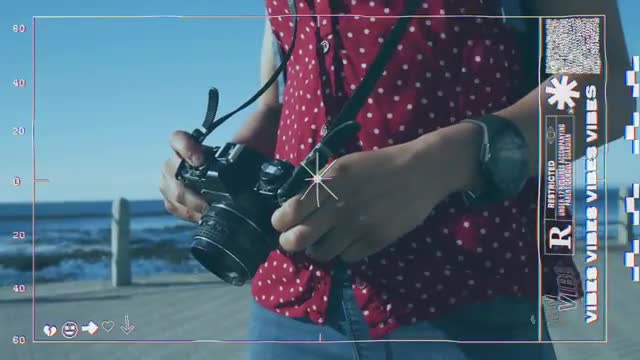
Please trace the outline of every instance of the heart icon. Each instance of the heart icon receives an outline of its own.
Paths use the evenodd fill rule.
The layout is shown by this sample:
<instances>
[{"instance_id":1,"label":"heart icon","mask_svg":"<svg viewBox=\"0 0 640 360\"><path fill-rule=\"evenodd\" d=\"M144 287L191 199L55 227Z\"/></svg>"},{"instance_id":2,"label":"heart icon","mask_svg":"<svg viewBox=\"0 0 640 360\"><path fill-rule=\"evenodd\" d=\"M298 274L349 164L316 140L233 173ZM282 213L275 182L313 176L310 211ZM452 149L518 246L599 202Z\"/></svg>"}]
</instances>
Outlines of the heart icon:
<instances>
[{"instance_id":1,"label":"heart icon","mask_svg":"<svg viewBox=\"0 0 640 360\"><path fill-rule=\"evenodd\" d=\"M108 333L113 329L114 325L114 321L108 320L110 321L103 321L101 324L102 327L104 331Z\"/></svg>"},{"instance_id":2,"label":"heart icon","mask_svg":"<svg viewBox=\"0 0 640 360\"><path fill-rule=\"evenodd\" d=\"M52 325L46 324L43 329L43 333L44 332L46 336L51 337L55 336L57 334L58 330L56 326L54 325Z\"/></svg>"}]
</instances>

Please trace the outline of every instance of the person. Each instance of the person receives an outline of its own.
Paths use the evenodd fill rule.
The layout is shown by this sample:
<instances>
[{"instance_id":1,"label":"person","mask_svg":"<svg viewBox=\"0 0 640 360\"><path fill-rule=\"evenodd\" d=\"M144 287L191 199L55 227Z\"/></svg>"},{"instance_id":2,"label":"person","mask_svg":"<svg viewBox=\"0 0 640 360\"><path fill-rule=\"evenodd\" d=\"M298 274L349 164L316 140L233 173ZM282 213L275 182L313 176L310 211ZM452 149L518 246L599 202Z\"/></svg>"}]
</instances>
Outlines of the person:
<instances>
[{"instance_id":1,"label":"person","mask_svg":"<svg viewBox=\"0 0 640 360\"><path fill-rule=\"evenodd\" d=\"M552 344L493 344L457 343L449 341L538 341L539 324L543 339L550 339L544 316L539 317L538 250L536 235L538 159L538 85L525 82L525 75L538 72L526 67L525 51L538 45L519 47L515 27L499 18L458 18L439 15L500 14L503 4L495 0L424 0L356 120L362 126L348 153L338 159L327 173L331 180L325 182L338 199L322 191L319 207L314 196L292 198L273 214L272 224L280 233L279 246L261 266L251 282L254 300L249 331L251 359L556 359ZM324 135L324 131L361 80L383 40L405 5L403 1L363 0L297 0L296 9L299 16L297 42L287 66L284 90L275 84L261 97L257 108L232 141L247 144L270 156L298 164ZM459 194L485 187L479 154L485 130L478 123L462 121L491 114L510 121L527 143L527 182L513 197L469 207ZM616 3L608 0L523 1L522 11L528 15L553 16L576 14L606 14L608 59L609 141L620 138L632 106L621 74L629 65ZM160 185L167 210L178 216L196 223L208 207L201 197L175 180L176 167L182 158L197 167L204 162L201 147L184 131L175 131L170 142L177 155L165 164ZM268 0L261 67L263 83L272 74L277 60L272 51L272 38L286 52L292 37L293 24L286 0ZM575 265L550 258L543 260L545 277L550 278L559 266L579 277ZM327 341L332 345L283 344L278 341ZM433 342L368 341L368 340L437 339ZM584 154L584 146L577 144L575 154ZM575 74L571 77L581 83L581 75Z\"/></svg>"}]
</instances>

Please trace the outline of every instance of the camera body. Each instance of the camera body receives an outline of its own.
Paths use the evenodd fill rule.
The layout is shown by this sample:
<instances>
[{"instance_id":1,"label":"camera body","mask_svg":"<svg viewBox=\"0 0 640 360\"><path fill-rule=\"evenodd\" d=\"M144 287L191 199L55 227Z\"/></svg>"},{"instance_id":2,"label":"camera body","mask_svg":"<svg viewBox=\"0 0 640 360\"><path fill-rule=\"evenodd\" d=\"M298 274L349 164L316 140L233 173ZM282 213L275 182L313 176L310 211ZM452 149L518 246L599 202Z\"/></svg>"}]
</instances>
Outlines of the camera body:
<instances>
[{"instance_id":1,"label":"camera body","mask_svg":"<svg viewBox=\"0 0 640 360\"><path fill-rule=\"evenodd\" d=\"M193 237L191 253L202 266L228 283L239 287L252 278L258 268L278 245L278 232L271 226L271 218L276 209L289 199L301 192L309 176L309 167L322 168L338 150L358 133L360 126L357 122L350 120L335 126L309 153L298 167L284 160L270 159L249 146L230 142L221 147L203 147L205 158L204 166L194 167L182 159L174 177L188 188L199 193L210 206L203 215ZM190 135L200 145L214 129L254 100L253 98L231 113L216 119L219 95L217 89L211 87L206 115L201 129L195 129Z\"/></svg>"},{"instance_id":2,"label":"camera body","mask_svg":"<svg viewBox=\"0 0 640 360\"><path fill-rule=\"evenodd\" d=\"M192 255L208 270L230 284L240 286L253 277L259 265L265 261L269 253L277 247L278 234L272 226L270 220L273 213L280 205L278 192L291 178L295 167L287 161L269 159L257 151L245 145L232 143L227 143L221 147L204 147L205 165L198 167L194 167L182 161L175 177L187 187L201 194L209 206L208 210L204 213L194 235L191 251Z\"/></svg>"}]
</instances>

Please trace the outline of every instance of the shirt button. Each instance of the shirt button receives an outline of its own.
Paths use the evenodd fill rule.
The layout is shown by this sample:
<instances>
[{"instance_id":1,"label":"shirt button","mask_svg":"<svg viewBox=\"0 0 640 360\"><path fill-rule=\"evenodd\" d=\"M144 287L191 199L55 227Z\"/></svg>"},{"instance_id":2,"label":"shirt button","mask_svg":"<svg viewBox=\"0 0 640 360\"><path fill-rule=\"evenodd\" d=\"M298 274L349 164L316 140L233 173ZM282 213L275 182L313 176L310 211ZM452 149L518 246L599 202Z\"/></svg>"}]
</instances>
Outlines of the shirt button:
<instances>
[{"instance_id":1,"label":"shirt button","mask_svg":"<svg viewBox=\"0 0 640 360\"><path fill-rule=\"evenodd\" d=\"M328 53L330 48L330 44L329 41L325 40L323 40L320 44L320 45L322 49L323 54L327 54Z\"/></svg>"}]
</instances>

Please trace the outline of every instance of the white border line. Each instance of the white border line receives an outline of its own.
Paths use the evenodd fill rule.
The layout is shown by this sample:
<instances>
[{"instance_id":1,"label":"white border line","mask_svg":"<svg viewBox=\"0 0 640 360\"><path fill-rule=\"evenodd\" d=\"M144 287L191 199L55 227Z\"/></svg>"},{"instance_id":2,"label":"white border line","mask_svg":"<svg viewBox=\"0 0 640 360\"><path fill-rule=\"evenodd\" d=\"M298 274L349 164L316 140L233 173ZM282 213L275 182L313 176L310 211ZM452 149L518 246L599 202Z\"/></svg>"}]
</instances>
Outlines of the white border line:
<instances>
[{"instance_id":1,"label":"white border line","mask_svg":"<svg viewBox=\"0 0 640 360\"><path fill-rule=\"evenodd\" d=\"M32 332L33 336L32 343L124 343L193 343L197 342L216 343L257 343L250 341L198 340L183 341L159 340L105 341L58 341L36 340L35 293L35 218L36 189L35 172L36 167L35 158L35 54L36 47L35 28L36 19L117 19L160 18L199 19L208 18L212 19L233 18L266 18L289 17L294 15L229 15L207 16L163 15L128 16L33 16L33 75L32 84L33 88L32 99L32 155L33 159L32 170L33 175L32 234L33 269L32 280ZM537 211L537 217L538 269L539 276L538 317L538 341L466 341L424 340L394 340L389 342L441 342L464 343L499 344L510 343L530 343L537 344L541 343L562 344L606 344L608 332L608 315L605 324L606 328L604 341L596 340L576 340L542 341L541 306L541 299L542 285L541 281L542 267L540 252L540 211ZM541 123L541 94L540 90L542 54L542 19L556 19L582 17L596 17L607 18L602 14L583 14L581 15L549 16L501 16L479 15L419 15L413 17L420 18L487 18L510 19L539 19L539 52L538 81L539 127ZM391 18L410 17L408 16L372 16L351 14L331 15L308 15L313 16L362 17ZM605 292L606 300L605 308L608 308L608 272L605 265ZM379 342L384 340L368 340L364 341L340 341L334 342L324 341L321 343L364 342ZM541 177L538 176L538 206L540 201L540 192ZM605 69L605 106L608 113L606 99L606 84L607 74ZM606 207L606 163L605 159L605 205ZM607 138L606 125L607 117L605 114L605 142ZM542 158L539 153L538 165L540 170ZM607 263L607 250L605 246L605 264ZM604 42L605 50L605 65L606 63L606 42ZM538 142L542 134L539 128ZM275 341L269 343L292 343ZM304 341L295 343L318 343ZM605 219L607 219L607 209L605 208ZM605 235L607 232L607 224L605 224ZM603 39L607 33L603 31ZM306 15L297 15L302 18Z\"/></svg>"}]
</instances>

